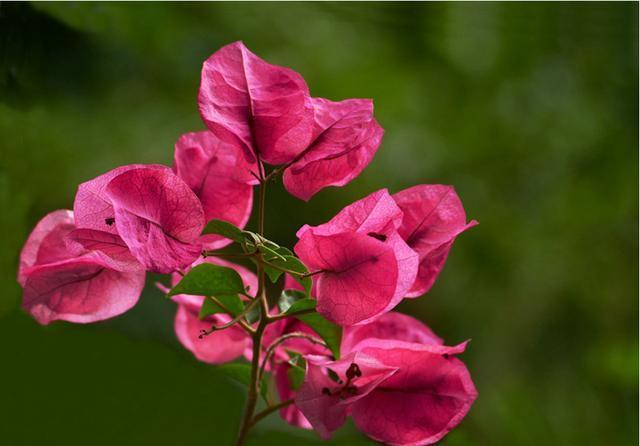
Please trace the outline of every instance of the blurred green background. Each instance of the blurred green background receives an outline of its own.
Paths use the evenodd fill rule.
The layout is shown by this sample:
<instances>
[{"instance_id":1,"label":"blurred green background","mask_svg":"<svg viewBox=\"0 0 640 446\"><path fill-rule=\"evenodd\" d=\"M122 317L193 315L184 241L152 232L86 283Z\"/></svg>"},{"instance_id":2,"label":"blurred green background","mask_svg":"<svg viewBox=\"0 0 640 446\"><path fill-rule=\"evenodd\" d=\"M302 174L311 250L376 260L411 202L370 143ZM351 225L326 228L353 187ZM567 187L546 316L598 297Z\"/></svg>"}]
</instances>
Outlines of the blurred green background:
<instances>
[{"instance_id":1,"label":"blurred green background","mask_svg":"<svg viewBox=\"0 0 640 446\"><path fill-rule=\"evenodd\" d=\"M466 420L442 442L449 445L633 445L638 439L638 3L338 4L334 3L240 4L13 4L2 2L0 8L0 279L0 443L6 445L128 445L141 444L226 445L234 437L244 391L182 349L173 335L172 320L175 309L150 283L138 306L128 314L108 322L85 326L58 323L42 328L19 309L20 289L14 281L19 249L35 222L50 210L71 207L77 184L123 163L171 163L173 144L181 133L204 128L197 111L196 98L201 62L221 46L239 39L269 62L293 67L305 77L314 95L331 98L372 97L386 134L376 158L358 179L342 189L325 190L306 204L286 195L279 185L268 193L267 236L292 245L296 228L325 221L345 205L383 186L395 191L421 182L454 184L470 216L481 224L458 238L447 265L432 291L426 297L401 304L400 309L422 319L450 343L474 338L464 357L481 395ZM254 432L252 445L321 444L314 434L290 428L275 415ZM336 435L332 445L371 444L349 424Z\"/></svg>"}]
</instances>

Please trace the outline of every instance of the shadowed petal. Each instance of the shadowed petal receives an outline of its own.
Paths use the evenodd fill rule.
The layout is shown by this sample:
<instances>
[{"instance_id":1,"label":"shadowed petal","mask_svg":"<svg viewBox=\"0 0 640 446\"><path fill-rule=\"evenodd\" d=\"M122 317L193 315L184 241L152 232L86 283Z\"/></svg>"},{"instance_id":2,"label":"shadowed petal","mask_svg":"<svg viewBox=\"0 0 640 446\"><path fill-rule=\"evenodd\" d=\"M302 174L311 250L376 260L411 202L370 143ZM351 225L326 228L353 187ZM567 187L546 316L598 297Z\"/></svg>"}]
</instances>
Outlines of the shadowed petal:
<instances>
[{"instance_id":1,"label":"shadowed petal","mask_svg":"<svg viewBox=\"0 0 640 446\"><path fill-rule=\"evenodd\" d=\"M218 314L202 320L198 319L199 305L178 305L174 326L177 337L183 346L192 352L198 360L213 364L218 364L230 361L242 356L250 341L248 334L236 325L210 334L202 339L198 338L201 330L208 330L213 325L222 325L230 320L229 316ZM189 296L196 297L202 304L203 296Z\"/></svg>"},{"instance_id":2,"label":"shadowed petal","mask_svg":"<svg viewBox=\"0 0 640 446\"><path fill-rule=\"evenodd\" d=\"M92 256L86 256L42 266L37 268L28 275L24 287L23 306L40 324L46 324L56 320L64 320L77 323L88 323L107 319L121 314L135 305L144 286L144 272L120 272L111 269Z\"/></svg>"},{"instance_id":3,"label":"shadowed petal","mask_svg":"<svg viewBox=\"0 0 640 446\"><path fill-rule=\"evenodd\" d=\"M276 390L281 401L285 401L295 397L297 392L293 390L288 374L291 367L288 363L282 362L276 366L273 373L275 378ZM312 429L311 424L300 410L293 404L279 410L281 416L288 424L305 429Z\"/></svg>"},{"instance_id":4,"label":"shadowed petal","mask_svg":"<svg viewBox=\"0 0 640 446\"><path fill-rule=\"evenodd\" d=\"M107 232L88 229L78 229L71 231L68 235L69 241L79 244L83 249L94 252L111 268L120 271L144 271L144 268L131 253L129 249L122 239L117 235Z\"/></svg>"},{"instance_id":5,"label":"shadowed petal","mask_svg":"<svg viewBox=\"0 0 640 446\"><path fill-rule=\"evenodd\" d=\"M220 141L210 130L196 133L188 133L181 136L175 145L174 172L185 181L201 201L206 221L217 219L225 220L243 229L250 217L253 201L253 186L257 181L250 173L255 166L248 164L239 146ZM229 244L229 240L217 235L206 235L201 238L207 249L218 249Z\"/></svg>"},{"instance_id":6,"label":"shadowed petal","mask_svg":"<svg viewBox=\"0 0 640 446\"><path fill-rule=\"evenodd\" d=\"M416 280L406 297L417 297L427 292L432 286L443 267L452 244L458 234L471 227L477 225L476 220L466 224L466 216L462 204L453 187L442 185L419 185L404 190L393 195L394 199L405 215L398 231L410 247L420 255L420 264Z\"/></svg>"},{"instance_id":7,"label":"shadowed petal","mask_svg":"<svg viewBox=\"0 0 640 446\"><path fill-rule=\"evenodd\" d=\"M436 335L430 328L420 321L410 316L396 312L389 312L370 324L347 327L343 330L343 335L341 345L341 351L342 355L358 349L358 344L363 341L371 339L378 339L397 340L425 344L443 344L443 340Z\"/></svg>"},{"instance_id":8,"label":"shadowed petal","mask_svg":"<svg viewBox=\"0 0 640 446\"><path fill-rule=\"evenodd\" d=\"M48 214L39 221L29 236L22 249L20 255L20 261L18 273L18 281L23 287L29 269L35 266L56 262L72 258L83 253L84 250L79 246L77 251L70 249L67 245L66 239L68 234L74 229L73 218L73 212L68 210L57 210Z\"/></svg>"},{"instance_id":9,"label":"shadowed petal","mask_svg":"<svg viewBox=\"0 0 640 446\"><path fill-rule=\"evenodd\" d=\"M370 163L382 140L383 130L373 117L373 104L371 100L359 99L351 99L339 102L335 102L320 98L313 98L315 113L315 128L314 141L295 160L284 172L283 180L285 188L293 195L306 201L326 186L343 186L358 176L365 167Z\"/></svg>"}]
</instances>

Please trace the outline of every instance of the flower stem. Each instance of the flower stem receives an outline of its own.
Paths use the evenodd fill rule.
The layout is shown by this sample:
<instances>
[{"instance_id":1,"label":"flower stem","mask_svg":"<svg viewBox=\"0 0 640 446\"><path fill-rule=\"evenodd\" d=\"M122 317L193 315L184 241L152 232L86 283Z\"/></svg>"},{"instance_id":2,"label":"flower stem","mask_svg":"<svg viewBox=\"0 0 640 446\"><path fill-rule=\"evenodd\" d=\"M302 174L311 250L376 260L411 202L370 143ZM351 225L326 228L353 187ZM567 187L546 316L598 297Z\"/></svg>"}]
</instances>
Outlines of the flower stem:
<instances>
[{"instance_id":1,"label":"flower stem","mask_svg":"<svg viewBox=\"0 0 640 446\"><path fill-rule=\"evenodd\" d=\"M257 328L252 336L253 345L250 378L250 382L247 399L245 405L244 412L235 446L240 446L244 444L248 434L253 424L254 414L260 389L259 371L260 367L260 360L262 344L262 338L266 327L270 322L268 313L269 309L266 292L265 283L265 274L262 262L258 262L257 268L258 284L258 290L256 298L261 300L261 310ZM266 183L264 179L264 172L262 162L258 158L258 166L260 183L259 188L258 211L258 234L262 236L264 232L265 198L266 194Z\"/></svg>"}]
</instances>

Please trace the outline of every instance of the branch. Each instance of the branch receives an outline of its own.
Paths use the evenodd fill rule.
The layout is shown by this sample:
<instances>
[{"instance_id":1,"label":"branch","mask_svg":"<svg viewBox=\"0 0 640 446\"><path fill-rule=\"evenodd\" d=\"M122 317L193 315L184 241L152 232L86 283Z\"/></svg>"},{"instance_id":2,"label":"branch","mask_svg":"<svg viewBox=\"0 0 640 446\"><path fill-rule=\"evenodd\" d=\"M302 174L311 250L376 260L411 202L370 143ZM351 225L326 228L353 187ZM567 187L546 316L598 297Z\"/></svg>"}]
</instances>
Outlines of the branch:
<instances>
[{"instance_id":1,"label":"branch","mask_svg":"<svg viewBox=\"0 0 640 446\"><path fill-rule=\"evenodd\" d=\"M268 407L262 411L255 415L255 416L252 420L250 425L252 426L254 425L269 415L274 412L290 405L294 403L294 399L293 398L281 402L277 404Z\"/></svg>"}]
</instances>

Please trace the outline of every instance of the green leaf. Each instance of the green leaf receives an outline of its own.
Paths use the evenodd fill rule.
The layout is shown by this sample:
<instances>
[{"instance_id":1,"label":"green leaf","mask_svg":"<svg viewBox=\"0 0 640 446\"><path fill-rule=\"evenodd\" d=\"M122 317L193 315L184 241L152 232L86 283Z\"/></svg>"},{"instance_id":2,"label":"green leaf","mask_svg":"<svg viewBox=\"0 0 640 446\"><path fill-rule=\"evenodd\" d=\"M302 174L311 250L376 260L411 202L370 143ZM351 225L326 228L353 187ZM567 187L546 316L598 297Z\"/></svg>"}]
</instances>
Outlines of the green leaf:
<instances>
[{"instance_id":1,"label":"green leaf","mask_svg":"<svg viewBox=\"0 0 640 446\"><path fill-rule=\"evenodd\" d=\"M292 303L286 312L287 315L295 316L302 312L308 312L311 310L315 310L317 303L315 299L309 298L303 298Z\"/></svg>"},{"instance_id":2,"label":"green leaf","mask_svg":"<svg viewBox=\"0 0 640 446\"><path fill-rule=\"evenodd\" d=\"M336 359L338 359L340 354L340 345L342 333L341 327L337 326L326 319L318 313L308 313L310 314L293 315L299 320L306 324L320 336L324 340ZM303 300L297 302L286 312L289 313L298 304L305 305Z\"/></svg>"},{"instance_id":3,"label":"green leaf","mask_svg":"<svg viewBox=\"0 0 640 446\"><path fill-rule=\"evenodd\" d=\"M297 290L283 290L278 300L278 306L281 312L287 312L292 305L297 301L307 298L305 293Z\"/></svg>"},{"instance_id":4,"label":"green leaf","mask_svg":"<svg viewBox=\"0 0 640 446\"><path fill-rule=\"evenodd\" d=\"M265 256L266 260L271 261L276 259L285 260L285 257L276 251L279 247L274 249L271 248L266 245L262 244L264 245L259 245L258 248Z\"/></svg>"},{"instance_id":5,"label":"green leaf","mask_svg":"<svg viewBox=\"0 0 640 446\"><path fill-rule=\"evenodd\" d=\"M309 272L307 268L297 257L290 255L286 255L281 258L276 258L270 261L270 263L277 267L285 269L294 272L291 275L295 280L303 286L307 295L309 295L312 285L312 281L310 277L301 278L299 274L306 274ZM283 273L279 272L278 276Z\"/></svg>"},{"instance_id":6,"label":"green leaf","mask_svg":"<svg viewBox=\"0 0 640 446\"><path fill-rule=\"evenodd\" d=\"M241 363L229 363L218 366L217 369L219 370L228 377L248 388L251 384L251 367L249 364ZM268 404L267 393L268 395L268 377L265 373L262 378L260 393L265 402Z\"/></svg>"},{"instance_id":7,"label":"green leaf","mask_svg":"<svg viewBox=\"0 0 640 446\"><path fill-rule=\"evenodd\" d=\"M289 353L292 358L288 361L291 366L287 372L288 377L290 386L291 386L292 390L296 391L300 388L303 383L305 375L306 367L306 362L304 358L299 354L295 353Z\"/></svg>"},{"instance_id":8,"label":"green leaf","mask_svg":"<svg viewBox=\"0 0 640 446\"><path fill-rule=\"evenodd\" d=\"M277 252L277 253L283 256L294 256L292 251L285 247L277 247L279 248L273 250Z\"/></svg>"},{"instance_id":9,"label":"green leaf","mask_svg":"<svg viewBox=\"0 0 640 446\"><path fill-rule=\"evenodd\" d=\"M342 333L342 328L332 323L316 312L308 313L311 310L315 310L317 302L315 299L307 298L302 292L295 290L284 290L281 294L278 303L278 305L282 313L296 318L306 324L322 338L332 352L337 360L339 357L339 352Z\"/></svg>"},{"instance_id":10,"label":"green leaf","mask_svg":"<svg viewBox=\"0 0 640 446\"><path fill-rule=\"evenodd\" d=\"M193 267L167 295L169 297L179 294L199 295L208 296L235 295L245 293L244 285L240 276L236 271L230 268L206 263Z\"/></svg>"},{"instance_id":11,"label":"green leaf","mask_svg":"<svg viewBox=\"0 0 640 446\"><path fill-rule=\"evenodd\" d=\"M210 234L216 234L235 241L239 243L243 243L245 241L245 237L244 233L241 229L230 223L226 221L217 219L213 219L207 223L202 233L203 235Z\"/></svg>"},{"instance_id":12,"label":"green leaf","mask_svg":"<svg viewBox=\"0 0 640 446\"><path fill-rule=\"evenodd\" d=\"M260 317L261 312L260 307L260 305L256 304L255 305L251 307L245 316L245 318L249 324L252 324L258 321Z\"/></svg>"},{"instance_id":13,"label":"green leaf","mask_svg":"<svg viewBox=\"0 0 640 446\"><path fill-rule=\"evenodd\" d=\"M228 309L232 316L237 316L244 311L245 306L243 301L236 295L219 295L215 297ZM198 316L201 320L211 315L219 313L228 313L210 298L206 298L203 302Z\"/></svg>"}]
</instances>

